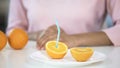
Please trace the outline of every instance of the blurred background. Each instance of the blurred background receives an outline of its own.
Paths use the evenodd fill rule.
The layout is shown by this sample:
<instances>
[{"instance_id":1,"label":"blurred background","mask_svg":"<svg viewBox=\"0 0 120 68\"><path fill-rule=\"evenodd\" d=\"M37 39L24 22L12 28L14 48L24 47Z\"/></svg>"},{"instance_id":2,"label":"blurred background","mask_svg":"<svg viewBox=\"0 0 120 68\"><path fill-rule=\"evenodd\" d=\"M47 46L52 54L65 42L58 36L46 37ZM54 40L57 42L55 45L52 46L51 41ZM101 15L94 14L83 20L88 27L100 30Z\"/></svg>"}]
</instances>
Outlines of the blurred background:
<instances>
[{"instance_id":1,"label":"blurred background","mask_svg":"<svg viewBox=\"0 0 120 68\"><path fill-rule=\"evenodd\" d=\"M1 29L4 33L5 32L7 25L8 17L9 5L9 1L11 0L0 0L0 31ZM103 27L104 28L113 26L112 25L112 21L110 16L108 14L107 17L105 21L105 23Z\"/></svg>"},{"instance_id":2,"label":"blurred background","mask_svg":"<svg viewBox=\"0 0 120 68\"><path fill-rule=\"evenodd\" d=\"M1 29L4 33L7 25L7 21L8 17L7 19L8 15L8 10L9 4L9 0L0 0L0 31Z\"/></svg>"}]
</instances>

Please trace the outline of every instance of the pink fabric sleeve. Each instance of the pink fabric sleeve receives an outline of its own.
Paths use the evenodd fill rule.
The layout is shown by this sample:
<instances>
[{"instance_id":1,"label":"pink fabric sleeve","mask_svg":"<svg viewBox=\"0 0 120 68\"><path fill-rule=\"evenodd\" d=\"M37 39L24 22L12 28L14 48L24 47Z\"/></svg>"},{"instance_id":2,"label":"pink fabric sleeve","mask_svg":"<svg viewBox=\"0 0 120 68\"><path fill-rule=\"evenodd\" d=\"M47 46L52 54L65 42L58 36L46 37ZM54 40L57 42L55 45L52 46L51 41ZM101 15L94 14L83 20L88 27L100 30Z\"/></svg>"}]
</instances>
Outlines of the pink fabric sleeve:
<instances>
[{"instance_id":1,"label":"pink fabric sleeve","mask_svg":"<svg viewBox=\"0 0 120 68\"><path fill-rule=\"evenodd\" d=\"M22 0L10 0L10 6L9 13L8 24L6 32L7 30L7 35L11 29L16 28L20 28L25 30L26 32L28 28L28 24L26 15L26 11L24 7L23 8Z\"/></svg>"},{"instance_id":2,"label":"pink fabric sleeve","mask_svg":"<svg viewBox=\"0 0 120 68\"><path fill-rule=\"evenodd\" d=\"M120 0L107 0L107 8L108 12L111 16L113 21L114 26L110 28L103 30L107 35L112 42L115 46L120 46Z\"/></svg>"}]
</instances>

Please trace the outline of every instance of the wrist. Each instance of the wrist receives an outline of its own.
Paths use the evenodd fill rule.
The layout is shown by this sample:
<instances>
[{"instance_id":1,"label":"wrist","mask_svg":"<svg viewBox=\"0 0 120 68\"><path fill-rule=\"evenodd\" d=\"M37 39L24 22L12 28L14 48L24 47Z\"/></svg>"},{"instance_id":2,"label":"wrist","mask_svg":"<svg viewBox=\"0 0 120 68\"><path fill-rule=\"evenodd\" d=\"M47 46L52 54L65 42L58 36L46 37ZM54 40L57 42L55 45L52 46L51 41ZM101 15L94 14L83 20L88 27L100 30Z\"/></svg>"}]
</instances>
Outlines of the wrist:
<instances>
[{"instance_id":1,"label":"wrist","mask_svg":"<svg viewBox=\"0 0 120 68\"><path fill-rule=\"evenodd\" d=\"M79 38L77 35L68 35L68 39L67 37L68 41L69 44L67 45L71 48L72 47L78 47L80 44L78 37Z\"/></svg>"}]
</instances>

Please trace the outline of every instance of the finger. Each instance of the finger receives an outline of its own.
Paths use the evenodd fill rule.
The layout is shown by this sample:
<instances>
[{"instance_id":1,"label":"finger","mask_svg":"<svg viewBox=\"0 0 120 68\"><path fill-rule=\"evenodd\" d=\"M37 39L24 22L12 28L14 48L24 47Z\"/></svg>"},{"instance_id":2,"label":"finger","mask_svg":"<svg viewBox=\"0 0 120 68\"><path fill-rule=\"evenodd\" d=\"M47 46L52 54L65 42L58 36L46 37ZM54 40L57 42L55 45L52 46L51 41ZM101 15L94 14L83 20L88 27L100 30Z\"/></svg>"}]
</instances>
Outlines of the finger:
<instances>
[{"instance_id":1,"label":"finger","mask_svg":"<svg viewBox=\"0 0 120 68\"><path fill-rule=\"evenodd\" d=\"M53 33L50 31L47 31L49 30L51 29L48 29L48 30L46 30L45 34L38 40L39 49L40 49L45 46L46 43L51 40L56 40L57 36L57 33ZM52 26L54 27L49 27L53 29L52 31L56 29L56 26Z\"/></svg>"},{"instance_id":2,"label":"finger","mask_svg":"<svg viewBox=\"0 0 120 68\"><path fill-rule=\"evenodd\" d=\"M45 47L42 47L41 50L45 50Z\"/></svg>"},{"instance_id":3,"label":"finger","mask_svg":"<svg viewBox=\"0 0 120 68\"><path fill-rule=\"evenodd\" d=\"M49 35L51 36L47 36L42 39L41 45L44 46L45 46L45 44L49 41L53 40L55 37L55 35Z\"/></svg>"},{"instance_id":4,"label":"finger","mask_svg":"<svg viewBox=\"0 0 120 68\"><path fill-rule=\"evenodd\" d=\"M40 43L41 37L43 37L45 34L45 30L43 31L37 35L37 39L36 37L37 43L37 47L36 45L37 48L40 47Z\"/></svg>"},{"instance_id":5,"label":"finger","mask_svg":"<svg viewBox=\"0 0 120 68\"><path fill-rule=\"evenodd\" d=\"M40 50L42 46L40 45L42 44L37 44L36 47L39 51Z\"/></svg>"},{"instance_id":6,"label":"finger","mask_svg":"<svg viewBox=\"0 0 120 68\"><path fill-rule=\"evenodd\" d=\"M36 47L39 51L40 50L40 46L38 45L36 45Z\"/></svg>"},{"instance_id":7,"label":"finger","mask_svg":"<svg viewBox=\"0 0 120 68\"><path fill-rule=\"evenodd\" d=\"M36 47L38 50L40 46L39 42L39 38L36 43Z\"/></svg>"},{"instance_id":8,"label":"finger","mask_svg":"<svg viewBox=\"0 0 120 68\"><path fill-rule=\"evenodd\" d=\"M41 39L43 38L39 38L37 41L37 47L40 48L41 46Z\"/></svg>"},{"instance_id":9,"label":"finger","mask_svg":"<svg viewBox=\"0 0 120 68\"><path fill-rule=\"evenodd\" d=\"M56 25L51 25L53 26L48 27L47 32L52 33L56 33L57 32L57 28Z\"/></svg>"},{"instance_id":10,"label":"finger","mask_svg":"<svg viewBox=\"0 0 120 68\"><path fill-rule=\"evenodd\" d=\"M45 41L42 41L41 45L42 47L41 48L45 47L46 43L49 41L57 40L56 39L56 35L52 35L47 37L45 37L47 38L43 40Z\"/></svg>"},{"instance_id":11,"label":"finger","mask_svg":"<svg viewBox=\"0 0 120 68\"><path fill-rule=\"evenodd\" d=\"M40 32L39 32L36 37L36 40L40 40L38 39L41 38L44 34L45 36L45 32L47 31L44 30Z\"/></svg>"},{"instance_id":12,"label":"finger","mask_svg":"<svg viewBox=\"0 0 120 68\"><path fill-rule=\"evenodd\" d=\"M41 44L42 40L42 38L43 40L46 35L46 30L44 30L41 34L37 36L37 47L41 48Z\"/></svg>"},{"instance_id":13,"label":"finger","mask_svg":"<svg viewBox=\"0 0 120 68\"><path fill-rule=\"evenodd\" d=\"M40 48L39 46L40 49L46 45L43 43L46 43L48 39L48 36L43 36L39 42Z\"/></svg>"},{"instance_id":14,"label":"finger","mask_svg":"<svg viewBox=\"0 0 120 68\"><path fill-rule=\"evenodd\" d=\"M45 47L45 45L48 41L48 38L44 39L41 43L41 48Z\"/></svg>"}]
</instances>

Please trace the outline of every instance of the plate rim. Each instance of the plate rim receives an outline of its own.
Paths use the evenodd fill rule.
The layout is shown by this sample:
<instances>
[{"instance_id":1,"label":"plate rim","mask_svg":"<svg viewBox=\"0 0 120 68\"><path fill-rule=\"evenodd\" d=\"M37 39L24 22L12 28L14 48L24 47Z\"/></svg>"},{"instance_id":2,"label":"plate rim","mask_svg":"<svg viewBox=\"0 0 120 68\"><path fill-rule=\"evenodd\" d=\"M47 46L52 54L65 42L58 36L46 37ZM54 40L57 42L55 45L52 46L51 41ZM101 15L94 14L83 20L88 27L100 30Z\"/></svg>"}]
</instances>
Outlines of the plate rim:
<instances>
[{"instance_id":1,"label":"plate rim","mask_svg":"<svg viewBox=\"0 0 120 68\"><path fill-rule=\"evenodd\" d=\"M105 60L107 56L104 53L101 52L98 52L98 51L94 51L94 53L97 53L103 56L100 59L97 59L96 61L86 61L86 62L78 62L76 61L76 62L74 62L73 63L71 62L71 63L61 63L61 62L53 62L53 61L48 61L46 62L46 60L43 61L43 60L40 60L38 58L35 58L33 55L39 52L41 52L41 51L37 51L31 54L30 56L30 58L32 58L34 60L38 62L45 63L45 64L49 64L49 65L56 65L56 66L61 66L62 65L62 66L68 66L69 65L69 66L84 66L85 65L91 64L96 62L104 61ZM43 51L43 50L42 50ZM45 50L44 51L45 51ZM74 64L73 64L74 63Z\"/></svg>"}]
</instances>

